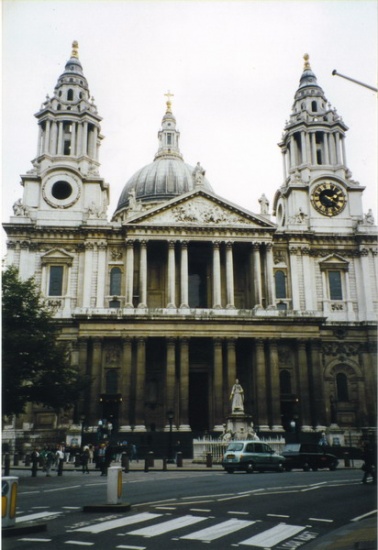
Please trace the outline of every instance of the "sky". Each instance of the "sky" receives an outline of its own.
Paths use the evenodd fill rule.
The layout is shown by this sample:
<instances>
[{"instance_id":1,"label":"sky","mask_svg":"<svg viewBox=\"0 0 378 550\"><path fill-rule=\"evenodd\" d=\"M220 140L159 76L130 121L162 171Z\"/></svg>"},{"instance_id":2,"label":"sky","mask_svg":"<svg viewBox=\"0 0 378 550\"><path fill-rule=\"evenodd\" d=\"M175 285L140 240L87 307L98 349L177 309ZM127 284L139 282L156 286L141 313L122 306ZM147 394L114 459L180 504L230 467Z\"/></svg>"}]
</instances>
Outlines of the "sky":
<instances>
[{"instance_id":1,"label":"sky","mask_svg":"<svg viewBox=\"0 0 378 550\"><path fill-rule=\"evenodd\" d=\"M23 195L19 176L30 170L37 151L38 126L34 116L47 95L51 95L71 53L73 40L79 41L79 57L102 121L103 140L100 151L100 174L110 186L109 220L113 213L124 185L137 170L152 162L158 147L157 136L165 110L165 92L173 92L172 107L180 134L180 148L186 162L193 166L200 161L215 193L253 212L260 213L258 199L264 192L272 206L275 191L283 184L283 167L279 143L303 69L303 54L309 53L311 66L328 100L349 127L346 140L347 162L355 180L366 187L363 200L364 211L377 209L377 93L332 74L332 69L377 88L377 2L373 0L298 0L193 1L189 0L2 0L2 220L9 221L13 203Z\"/></svg>"}]
</instances>

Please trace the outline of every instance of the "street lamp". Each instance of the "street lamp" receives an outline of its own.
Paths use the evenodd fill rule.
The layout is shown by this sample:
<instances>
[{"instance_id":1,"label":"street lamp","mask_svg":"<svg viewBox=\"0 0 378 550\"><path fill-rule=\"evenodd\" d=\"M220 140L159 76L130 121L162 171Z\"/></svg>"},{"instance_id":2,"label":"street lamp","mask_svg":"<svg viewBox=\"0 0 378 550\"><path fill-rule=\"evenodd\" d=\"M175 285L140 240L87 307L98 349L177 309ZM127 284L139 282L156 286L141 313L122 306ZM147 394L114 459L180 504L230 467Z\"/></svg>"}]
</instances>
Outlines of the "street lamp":
<instances>
[{"instance_id":1,"label":"street lamp","mask_svg":"<svg viewBox=\"0 0 378 550\"><path fill-rule=\"evenodd\" d=\"M172 434L172 426L173 422L174 414L172 410L168 410L170 411L167 411L167 417L169 424L169 437L168 454L167 463L174 463L173 455Z\"/></svg>"},{"instance_id":2,"label":"street lamp","mask_svg":"<svg viewBox=\"0 0 378 550\"><path fill-rule=\"evenodd\" d=\"M84 445L84 435L85 419L86 419L85 415L81 415L80 417L81 429L81 447L85 446Z\"/></svg>"}]
</instances>

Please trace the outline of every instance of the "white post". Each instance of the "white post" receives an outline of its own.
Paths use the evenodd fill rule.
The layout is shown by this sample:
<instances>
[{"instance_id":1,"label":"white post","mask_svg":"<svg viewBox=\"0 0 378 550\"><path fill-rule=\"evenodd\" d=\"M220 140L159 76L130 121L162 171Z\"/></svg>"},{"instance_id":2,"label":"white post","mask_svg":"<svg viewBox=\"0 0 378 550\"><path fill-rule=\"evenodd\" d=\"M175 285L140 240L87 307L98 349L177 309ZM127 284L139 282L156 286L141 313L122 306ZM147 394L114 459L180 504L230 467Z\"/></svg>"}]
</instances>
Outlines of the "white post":
<instances>
[{"instance_id":1,"label":"white post","mask_svg":"<svg viewBox=\"0 0 378 550\"><path fill-rule=\"evenodd\" d=\"M122 468L118 466L114 467L109 467L107 471L107 504L120 504L122 495Z\"/></svg>"}]
</instances>

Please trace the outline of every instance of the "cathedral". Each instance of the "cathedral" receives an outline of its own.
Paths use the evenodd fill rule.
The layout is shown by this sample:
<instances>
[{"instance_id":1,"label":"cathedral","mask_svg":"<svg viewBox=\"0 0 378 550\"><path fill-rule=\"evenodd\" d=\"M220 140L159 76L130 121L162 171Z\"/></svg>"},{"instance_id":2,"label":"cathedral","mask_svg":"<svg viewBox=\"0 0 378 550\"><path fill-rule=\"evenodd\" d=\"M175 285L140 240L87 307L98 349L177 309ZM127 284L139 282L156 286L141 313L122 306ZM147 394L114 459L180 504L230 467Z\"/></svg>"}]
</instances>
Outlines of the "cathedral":
<instances>
[{"instance_id":1,"label":"cathedral","mask_svg":"<svg viewBox=\"0 0 378 550\"><path fill-rule=\"evenodd\" d=\"M119 440L172 430L186 441L203 434L220 436L230 409L230 391L237 378L244 391L244 407L258 434L283 434L294 427L299 432L355 432L376 425L376 327L378 305L377 230L371 210L364 214L362 207L363 186L353 179L346 160L346 124L327 100L305 54L303 69L279 146L283 161L282 185L269 200L263 195L259 198L260 212L254 213L219 196L200 163L187 165L179 146L180 137L168 92L154 160L130 177L119 198L115 212L108 214L109 185L100 174L101 117L88 88L76 44L54 89L35 115L38 123L37 155L29 172L21 176L23 195L13 206L14 213L4 227L7 237L6 265L16 265L22 280L33 276L47 305L52 309L61 339L69 344L71 364L93 381L72 412L59 415L35 405L13 422L18 430L67 430L81 422L90 433L102 422L111 422Z\"/></svg>"}]
</instances>

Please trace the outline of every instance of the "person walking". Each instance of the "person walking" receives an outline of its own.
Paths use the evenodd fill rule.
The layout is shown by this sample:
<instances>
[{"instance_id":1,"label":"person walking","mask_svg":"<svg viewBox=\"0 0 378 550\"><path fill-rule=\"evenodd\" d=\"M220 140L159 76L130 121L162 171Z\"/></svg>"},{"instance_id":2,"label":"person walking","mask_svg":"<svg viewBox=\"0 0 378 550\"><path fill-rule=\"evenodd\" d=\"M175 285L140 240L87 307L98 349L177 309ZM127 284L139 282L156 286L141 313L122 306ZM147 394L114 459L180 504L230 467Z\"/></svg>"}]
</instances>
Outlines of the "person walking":
<instances>
[{"instance_id":1,"label":"person walking","mask_svg":"<svg viewBox=\"0 0 378 550\"><path fill-rule=\"evenodd\" d=\"M89 462L90 455L89 448L88 446L84 446L83 449L81 456L82 473L84 474L85 473L89 474L88 462Z\"/></svg>"},{"instance_id":2,"label":"person walking","mask_svg":"<svg viewBox=\"0 0 378 550\"><path fill-rule=\"evenodd\" d=\"M100 468L101 474L101 476L106 476L105 448L105 444L101 444L98 450L98 463Z\"/></svg>"}]
</instances>

